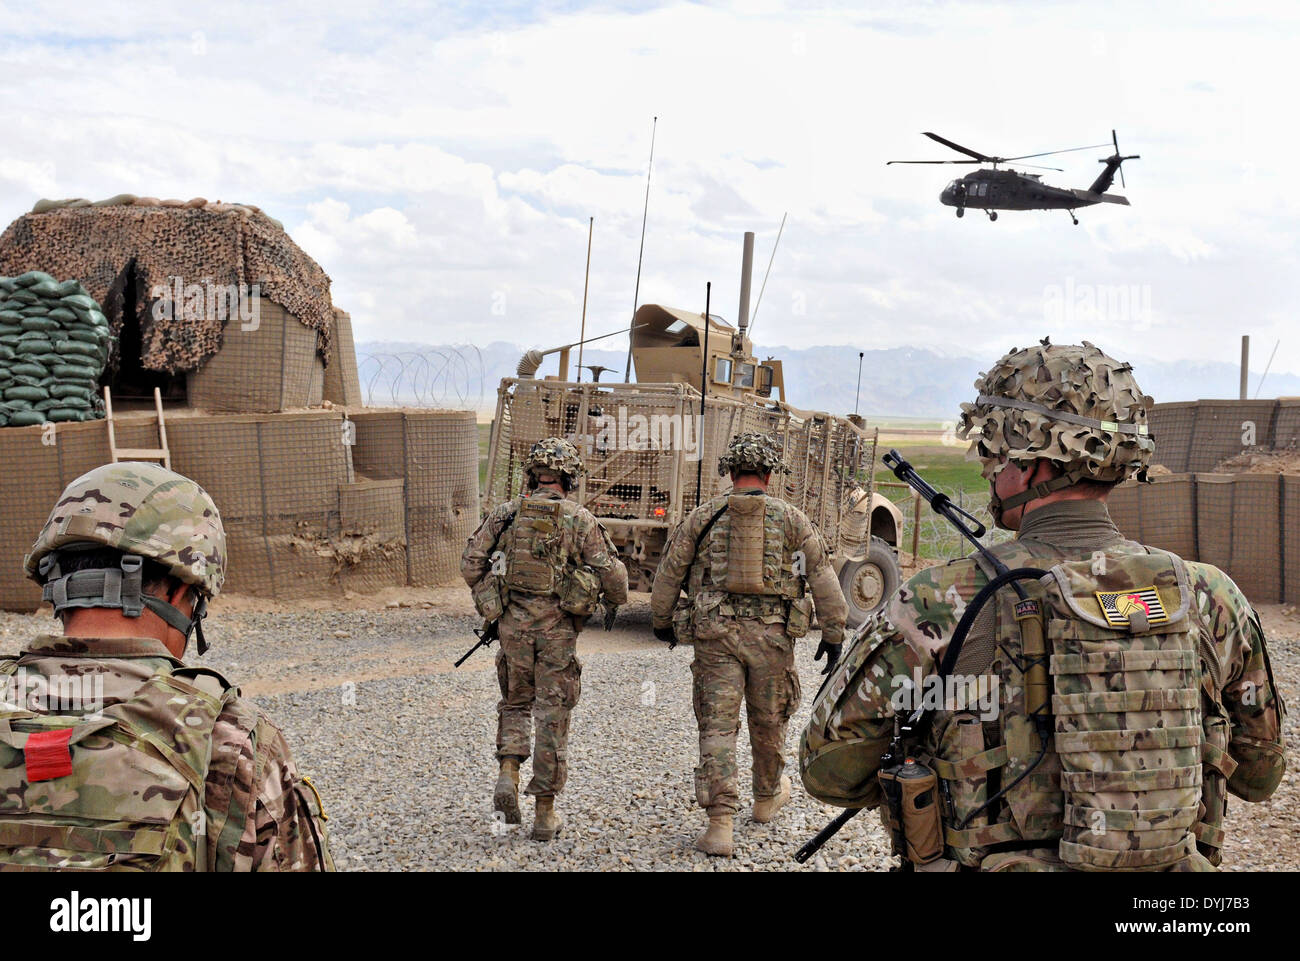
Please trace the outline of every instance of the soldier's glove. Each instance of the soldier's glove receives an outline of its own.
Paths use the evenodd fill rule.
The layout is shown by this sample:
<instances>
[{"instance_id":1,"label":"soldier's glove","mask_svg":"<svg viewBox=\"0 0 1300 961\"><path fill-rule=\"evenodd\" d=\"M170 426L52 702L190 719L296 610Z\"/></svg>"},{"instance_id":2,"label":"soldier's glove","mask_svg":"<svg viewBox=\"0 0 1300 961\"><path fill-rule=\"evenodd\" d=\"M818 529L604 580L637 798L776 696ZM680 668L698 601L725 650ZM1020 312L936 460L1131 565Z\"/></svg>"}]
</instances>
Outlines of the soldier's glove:
<instances>
[{"instance_id":1,"label":"soldier's glove","mask_svg":"<svg viewBox=\"0 0 1300 961\"><path fill-rule=\"evenodd\" d=\"M673 629L670 625L669 627L657 627L653 629L654 636L659 640L667 642L670 650L674 649L677 644L677 640Z\"/></svg>"},{"instance_id":2,"label":"soldier's glove","mask_svg":"<svg viewBox=\"0 0 1300 961\"><path fill-rule=\"evenodd\" d=\"M606 603L603 622L603 626L606 631L612 631L615 621L618 605Z\"/></svg>"},{"instance_id":3,"label":"soldier's glove","mask_svg":"<svg viewBox=\"0 0 1300 961\"><path fill-rule=\"evenodd\" d=\"M839 659L842 645L838 643L832 644L822 640L814 656L814 660L820 660L824 654L827 658L827 664L825 668L821 673L823 676L828 675L832 672Z\"/></svg>"}]
</instances>

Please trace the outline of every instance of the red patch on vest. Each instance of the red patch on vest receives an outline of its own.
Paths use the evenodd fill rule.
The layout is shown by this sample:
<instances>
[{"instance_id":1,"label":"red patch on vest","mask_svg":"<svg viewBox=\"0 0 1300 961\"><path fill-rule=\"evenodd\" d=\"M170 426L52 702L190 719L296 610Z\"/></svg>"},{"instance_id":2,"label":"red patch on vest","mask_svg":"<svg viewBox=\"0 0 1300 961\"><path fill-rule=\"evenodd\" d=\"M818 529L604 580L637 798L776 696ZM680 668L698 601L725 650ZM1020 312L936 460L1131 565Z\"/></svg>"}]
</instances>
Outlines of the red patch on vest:
<instances>
[{"instance_id":1,"label":"red patch on vest","mask_svg":"<svg viewBox=\"0 0 1300 961\"><path fill-rule=\"evenodd\" d=\"M72 774L72 762L69 745L69 741L73 728L30 733L24 749L27 779L31 783L63 777Z\"/></svg>"}]
</instances>

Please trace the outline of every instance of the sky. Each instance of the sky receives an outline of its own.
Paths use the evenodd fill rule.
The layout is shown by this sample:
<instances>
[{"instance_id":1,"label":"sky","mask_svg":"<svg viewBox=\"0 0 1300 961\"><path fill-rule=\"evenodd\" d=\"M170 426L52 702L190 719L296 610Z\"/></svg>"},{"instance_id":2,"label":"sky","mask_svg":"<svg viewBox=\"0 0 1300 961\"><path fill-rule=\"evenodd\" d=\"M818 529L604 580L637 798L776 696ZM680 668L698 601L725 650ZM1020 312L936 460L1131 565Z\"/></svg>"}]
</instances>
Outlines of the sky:
<instances>
[{"instance_id":1,"label":"sky","mask_svg":"<svg viewBox=\"0 0 1300 961\"><path fill-rule=\"evenodd\" d=\"M500 340L543 349L578 339L589 224L594 217L587 333L626 328L632 312L653 117L658 116L639 300L703 311L707 281L715 314L736 317L743 231L756 231L755 299L783 216L788 218L754 322L755 345L915 346L992 359L1046 335L1059 343L1091 340L1116 357L1234 361L1248 333L1257 373L1277 345L1273 371L1299 373L1296 128L1291 116L1300 7L1278 3L872 3L839 7L798 3L391 4L324 2L298 5L0 2L0 222L12 221L41 197L103 199L120 193L255 204L277 219L332 278L334 303L352 314L356 339L481 345ZM929 130L988 154L1007 156L1107 142L1115 128L1123 152L1142 156L1124 166L1131 205L1081 208L1077 227L1063 211L1004 212L995 224L973 209L960 221L937 195L965 166L886 166L886 160L958 158L920 133ZM1046 183L1086 188L1108 147L1047 157Z\"/></svg>"}]
</instances>

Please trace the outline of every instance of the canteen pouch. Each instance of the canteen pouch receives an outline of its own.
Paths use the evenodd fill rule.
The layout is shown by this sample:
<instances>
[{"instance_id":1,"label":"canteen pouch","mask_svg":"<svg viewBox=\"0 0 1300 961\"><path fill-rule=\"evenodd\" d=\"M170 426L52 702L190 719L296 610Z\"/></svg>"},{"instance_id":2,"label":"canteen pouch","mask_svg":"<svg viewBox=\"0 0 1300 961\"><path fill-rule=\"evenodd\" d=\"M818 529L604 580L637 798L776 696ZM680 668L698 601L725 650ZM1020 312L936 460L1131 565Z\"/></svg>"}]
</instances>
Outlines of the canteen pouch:
<instances>
[{"instance_id":1,"label":"canteen pouch","mask_svg":"<svg viewBox=\"0 0 1300 961\"><path fill-rule=\"evenodd\" d=\"M562 581L559 604L561 609L570 614L585 617L591 616L598 605L601 588L599 577L588 565L582 565L567 572Z\"/></svg>"},{"instance_id":2,"label":"canteen pouch","mask_svg":"<svg viewBox=\"0 0 1300 961\"><path fill-rule=\"evenodd\" d=\"M811 625L812 613L812 600L806 596L789 601L785 630L786 636L792 639L801 638L808 634Z\"/></svg>"},{"instance_id":3,"label":"canteen pouch","mask_svg":"<svg viewBox=\"0 0 1300 961\"><path fill-rule=\"evenodd\" d=\"M471 595L476 611L485 621L492 622L499 620L504 612L504 603L501 579L496 575L489 573L477 582L471 590Z\"/></svg>"}]
</instances>

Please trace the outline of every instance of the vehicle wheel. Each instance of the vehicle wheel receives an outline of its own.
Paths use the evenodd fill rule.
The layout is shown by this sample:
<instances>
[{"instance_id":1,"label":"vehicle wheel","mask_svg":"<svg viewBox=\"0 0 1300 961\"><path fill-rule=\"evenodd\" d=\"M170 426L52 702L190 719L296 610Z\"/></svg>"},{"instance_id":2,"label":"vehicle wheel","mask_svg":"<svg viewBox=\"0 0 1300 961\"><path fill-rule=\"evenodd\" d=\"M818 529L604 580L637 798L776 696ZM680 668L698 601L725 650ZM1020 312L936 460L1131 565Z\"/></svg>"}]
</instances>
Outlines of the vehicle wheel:
<instances>
[{"instance_id":1,"label":"vehicle wheel","mask_svg":"<svg viewBox=\"0 0 1300 961\"><path fill-rule=\"evenodd\" d=\"M964 208L958 207L956 210L956 216L961 219L964 215Z\"/></svg>"},{"instance_id":2,"label":"vehicle wheel","mask_svg":"<svg viewBox=\"0 0 1300 961\"><path fill-rule=\"evenodd\" d=\"M881 609L898 588L901 580L895 552L885 541L873 536L866 559L846 563L840 572L839 581L848 608L847 627L856 628L866 621L870 615Z\"/></svg>"},{"instance_id":3,"label":"vehicle wheel","mask_svg":"<svg viewBox=\"0 0 1300 961\"><path fill-rule=\"evenodd\" d=\"M995 221L998 219L998 215L996 211L992 211L989 215L991 221Z\"/></svg>"}]
</instances>

